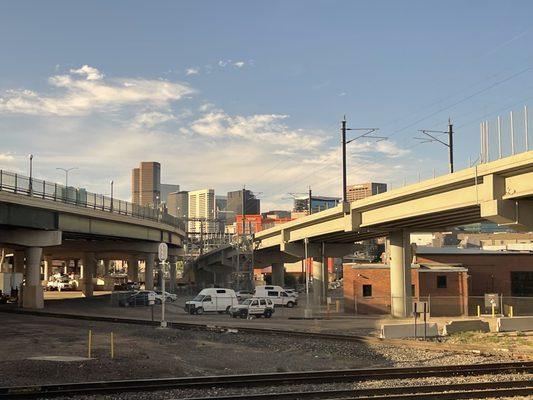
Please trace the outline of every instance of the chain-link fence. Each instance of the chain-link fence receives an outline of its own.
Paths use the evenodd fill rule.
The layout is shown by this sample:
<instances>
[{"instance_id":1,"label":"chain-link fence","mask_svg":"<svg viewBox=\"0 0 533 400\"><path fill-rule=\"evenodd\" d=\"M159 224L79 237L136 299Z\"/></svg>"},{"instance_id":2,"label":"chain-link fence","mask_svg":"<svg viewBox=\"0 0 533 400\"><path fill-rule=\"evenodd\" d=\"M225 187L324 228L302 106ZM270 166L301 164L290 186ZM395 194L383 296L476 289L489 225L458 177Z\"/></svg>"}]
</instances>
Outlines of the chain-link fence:
<instances>
[{"instance_id":1,"label":"chain-link fence","mask_svg":"<svg viewBox=\"0 0 533 400\"><path fill-rule=\"evenodd\" d=\"M426 296L412 297L412 302L417 302L426 303L428 311L432 317L493 315L516 316L533 315L533 297L528 297L508 296L495 294L488 296ZM365 315L380 314L390 314L393 309L402 309L404 303L402 298L392 298L389 296L369 296L367 297L355 297L357 298L345 297L342 301L342 308L346 314L361 314Z\"/></svg>"}]
</instances>

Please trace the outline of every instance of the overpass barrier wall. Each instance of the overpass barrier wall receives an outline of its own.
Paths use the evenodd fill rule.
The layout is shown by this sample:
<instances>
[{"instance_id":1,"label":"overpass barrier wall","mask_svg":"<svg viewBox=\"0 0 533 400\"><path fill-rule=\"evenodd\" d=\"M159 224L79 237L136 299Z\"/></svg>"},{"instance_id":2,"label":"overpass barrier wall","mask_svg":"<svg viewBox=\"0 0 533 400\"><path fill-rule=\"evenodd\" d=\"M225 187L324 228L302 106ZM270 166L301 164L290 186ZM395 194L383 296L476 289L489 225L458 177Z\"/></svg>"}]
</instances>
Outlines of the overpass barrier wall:
<instances>
[{"instance_id":1,"label":"overpass barrier wall","mask_svg":"<svg viewBox=\"0 0 533 400\"><path fill-rule=\"evenodd\" d=\"M100 194L89 192L84 189L70 186L67 187L63 185L29 177L8 171L0 170L0 191L29 196L36 198L58 202L66 204L108 212L161 222L178 227L185 231L185 221L152 207L141 206L133 203Z\"/></svg>"}]
</instances>

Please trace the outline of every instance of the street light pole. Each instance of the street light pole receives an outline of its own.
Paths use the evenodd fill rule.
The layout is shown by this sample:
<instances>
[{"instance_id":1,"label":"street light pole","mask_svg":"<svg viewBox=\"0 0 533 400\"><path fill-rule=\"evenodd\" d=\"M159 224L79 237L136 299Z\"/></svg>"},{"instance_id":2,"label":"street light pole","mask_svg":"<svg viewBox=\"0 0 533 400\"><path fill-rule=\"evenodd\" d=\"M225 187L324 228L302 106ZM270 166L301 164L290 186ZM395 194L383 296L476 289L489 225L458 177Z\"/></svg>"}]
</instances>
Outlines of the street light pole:
<instances>
[{"instance_id":1,"label":"street light pole","mask_svg":"<svg viewBox=\"0 0 533 400\"><path fill-rule=\"evenodd\" d=\"M32 196L33 194L33 154L30 154L29 157L29 195Z\"/></svg>"},{"instance_id":2,"label":"street light pole","mask_svg":"<svg viewBox=\"0 0 533 400\"><path fill-rule=\"evenodd\" d=\"M65 172L65 187L68 188L68 178L69 172L73 170L78 169L77 167L65 168L58 167L55 169Z\"/></svg>"},{"instance_id":3,"label":"street light pole","mask_svg":"<svg viewBox=\"0 0 533 400\"><path fill-rule=\"evenodd\" d=\"M113 190L114 182L112 179L110 182L110 196L111 200L110 209L111 213L113 210Z\"/></svg>"}]
</instances>

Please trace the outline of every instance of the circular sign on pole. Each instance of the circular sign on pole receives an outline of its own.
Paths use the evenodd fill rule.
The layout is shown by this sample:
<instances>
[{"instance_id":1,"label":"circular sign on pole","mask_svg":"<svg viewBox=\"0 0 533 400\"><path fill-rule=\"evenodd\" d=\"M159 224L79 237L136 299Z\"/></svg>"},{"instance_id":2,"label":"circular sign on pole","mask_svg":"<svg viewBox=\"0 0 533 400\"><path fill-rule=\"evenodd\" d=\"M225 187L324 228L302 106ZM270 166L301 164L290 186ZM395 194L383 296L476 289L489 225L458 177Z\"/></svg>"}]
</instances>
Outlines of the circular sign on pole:
<instances>
[{"instance_id":1,"label":"circular sign on pole","mask_svg":"<svg viewBox=\"0 0 533 400\"><path fill-rule=\"evenodd\" d=\"M158 257L161 262L163 262L167 260L168 256L168 247L166 243L160 243L158 249Z\"/></svg>"}]
</instances>

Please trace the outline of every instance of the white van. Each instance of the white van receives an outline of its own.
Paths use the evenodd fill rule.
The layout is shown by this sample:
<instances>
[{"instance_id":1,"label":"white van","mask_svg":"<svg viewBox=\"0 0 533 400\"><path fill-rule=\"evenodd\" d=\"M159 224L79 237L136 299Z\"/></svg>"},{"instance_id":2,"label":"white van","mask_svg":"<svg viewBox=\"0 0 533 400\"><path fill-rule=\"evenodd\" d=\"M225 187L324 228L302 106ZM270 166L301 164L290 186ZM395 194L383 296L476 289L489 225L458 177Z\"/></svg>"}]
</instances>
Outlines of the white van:
<instances>
[{"instance_id":1,"label":"white van","mask_svg":"<svg viewBox=\"0 0 533 400\"><path fill-rule=\"evenodd\" d=\"M271 299L275 305L284 306L291 308L295 306L298 302L297 298L289 295L281 286L269 285L259 286L255 287L254 297L265 298Z\"/></svg>"},{"instance_id":2,"label":"white van","mask_svg":"<svg viewBox=\"0 0 533 400\"><path fill-rule=\"evenodd\" d=\"M221 313L226 312L233 306L238 304L237 297L233 289L217 288L207 288L200 291L200 293L193 299L185 303L185 311L191 314L202 314L205 312L217 312Z\"/></svg>"}]
</instances>

